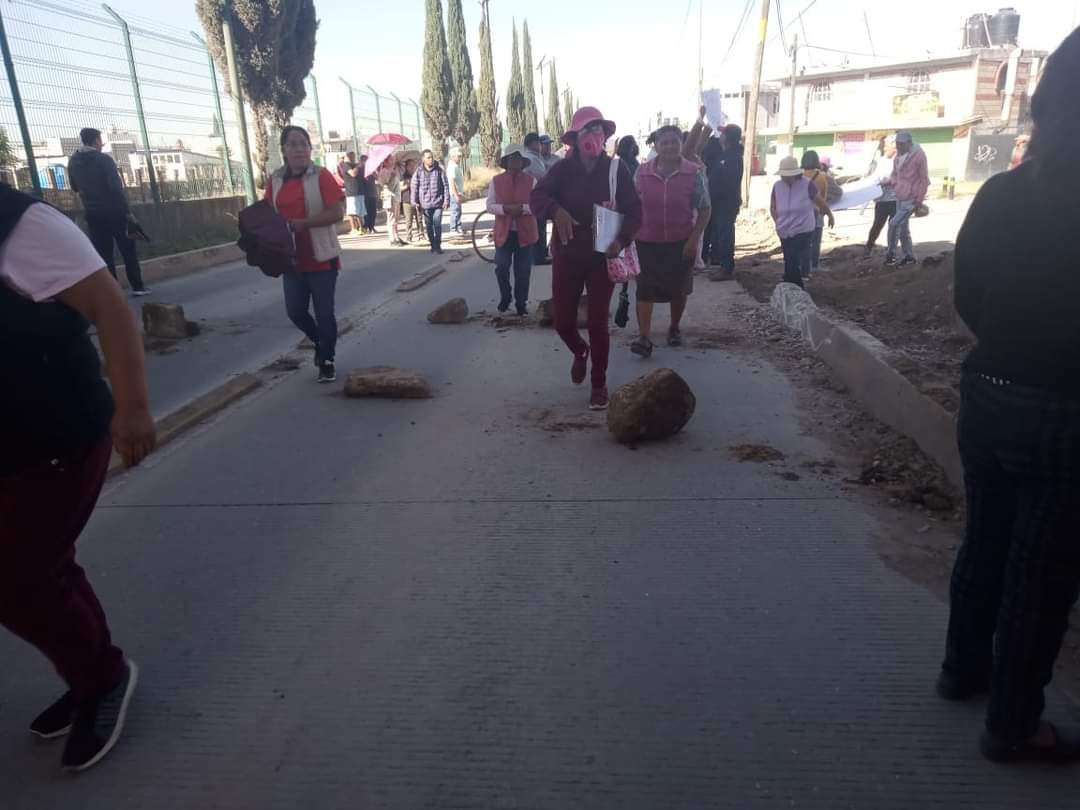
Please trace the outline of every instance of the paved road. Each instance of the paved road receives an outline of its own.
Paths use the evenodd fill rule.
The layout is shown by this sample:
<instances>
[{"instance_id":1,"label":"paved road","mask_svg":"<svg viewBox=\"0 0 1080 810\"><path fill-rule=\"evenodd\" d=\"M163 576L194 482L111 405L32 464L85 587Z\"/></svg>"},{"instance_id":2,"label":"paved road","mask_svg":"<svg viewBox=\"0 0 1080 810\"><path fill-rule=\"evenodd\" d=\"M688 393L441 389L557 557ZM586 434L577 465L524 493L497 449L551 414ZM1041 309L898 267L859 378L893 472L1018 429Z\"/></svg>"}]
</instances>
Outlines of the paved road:
<instances>
[{"instance_id":1,"label":"paved road","mask_svg":"<svg viewBox=\"0 0 1080 810\"><path fill-rule=\"evenodd\" d=\"M1072 771L992 768L975 753L980 708L943 705L932 696L945 612L940 602L884 566L867 541L879 525L871 509L829 479L783 480L778 474L829 452L799 429L795 394L783 377L751 354L693 348L703 324L713 326L735 293L732 285L702 284L691 305L687 350L658 350L651 364L679 369L698 394L698 411L685 435L632 451L609 442L601 419L584 410L586 392L568 384L568 357L551 331L427 325L423 314L455 292L480 309L496 298L489 274L455 268L447 278L378 310L342 342L339 365L399 364L423 370L439 394L427 402L351 401L296 372L154 456L146 468L114 480L87 531L79 552L111 615L116 637L143 666L127 736L103 766L75 780L59 775L57 746L32 742L24 723L61 688L43 660L7 636L0 636L0 776L5 810L173 810L539 808L797 808L879 810L1076 808L1075 775ZM787 455L785 466L737 464L727 448L742 442L766 442ZM612 382L626 381L647 366L631 358L619 334ZM547 295L547 275L538 272L533 299Z\"/></svg>"},{"instance_id":2,"label":"paved road","mask_svg":"<svg viewBox=\"0 0 1080 810\"><path fill-rule=\"evenodd\" d=\"M302 336L286 318L280 281L268 278L240 261L174 280L155 283L151 297L130 300L138 318L142 303L152 300L183 305L187 317L201 324L201 336L172 345L152 343L147 358L153 413L160 418L239 372L255 370L295 348ZM436 258L424 247L390 249L383 234L367 237L343 237L342 269L337 290L338 316L359 316L386 302L402 279L449 257ZM469 203L467 210L479 210L479 203Z\"/></svg>"}]
</instances>

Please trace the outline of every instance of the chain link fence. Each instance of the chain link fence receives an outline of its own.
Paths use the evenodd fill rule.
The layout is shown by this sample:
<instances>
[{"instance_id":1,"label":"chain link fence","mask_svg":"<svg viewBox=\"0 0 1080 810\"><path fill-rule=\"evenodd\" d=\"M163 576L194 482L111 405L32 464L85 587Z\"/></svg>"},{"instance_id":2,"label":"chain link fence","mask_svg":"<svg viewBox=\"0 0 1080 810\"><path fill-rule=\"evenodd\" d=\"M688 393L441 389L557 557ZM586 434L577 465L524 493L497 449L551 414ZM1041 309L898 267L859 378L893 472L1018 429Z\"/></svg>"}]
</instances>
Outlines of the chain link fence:
<instances>
[{"instance_id":1,"label":"chain link fence","mask_svg":"<svg viewBox=\"0 0 1080 810\"><path fill-rule=\"evenodd\" d=\"M392 93L386 96L369 86L357 86L341 78L353 125L349 132L340 134L339 152L354 150L363 152L369 139L378 133L398 133L410 139L409 149L421 150L432 146L433 140L423 123L419 105L412 98L402 98Z\"/></svg>"},{"instance_id":2,"label":"chain link fence","mask_svg":"<svg viewBox=\"0 0 1080 810\"><path fill-rule=\"evenodd\" d=\"M115 159L131 203L153 202L244 195L249 163L240 152L240 132L233 102L200 34L163 26L152 19L85 0L0 0L0 12L16 78L21 104L6 76L0 83L0 178L16 187L37 193L64 210L76 211L80 206L67 171L68 158L80 147L79 131L87 126L102 130L105 151ZM324 131L318 86L313 75L305 81L307 99L293 113L291 122L311 132L315 161L333 168L339 155L357 145L362 152L369 137L380 132L397 132L411 139L413 149L429 148L433 142L414 99L382 94L367 86L347 86L352 128L349 132ZM279 151L271 146L269 170L281 165ZM248 109L248 144L254 149L253 115ZM20 106L26 122L25 138L16 107ZM278 134L271 129L271 144L276 144Z\"/></svg>"},{"instance_id":3,"label":"chain link fence","mask_svg":"<svg viewBox=\"0 0 1080 810\"><path fill-rule=\"evenodd\" d=\"M30 141L25 144L11 86L6 79L0 87L0 143L0 173L17 188L40 189L43 197L69 211L79 206L67 173L67 158L80 147L79 132L84 126L100 129L133 203L233 195L242 191L245 164L237 155L238 125L225 93L223 80L211 62L205 46L195 34L166 29L140 17L121 17L107 7L78 0L7 0L1 10Z\"/></svg>"}]
</instances>

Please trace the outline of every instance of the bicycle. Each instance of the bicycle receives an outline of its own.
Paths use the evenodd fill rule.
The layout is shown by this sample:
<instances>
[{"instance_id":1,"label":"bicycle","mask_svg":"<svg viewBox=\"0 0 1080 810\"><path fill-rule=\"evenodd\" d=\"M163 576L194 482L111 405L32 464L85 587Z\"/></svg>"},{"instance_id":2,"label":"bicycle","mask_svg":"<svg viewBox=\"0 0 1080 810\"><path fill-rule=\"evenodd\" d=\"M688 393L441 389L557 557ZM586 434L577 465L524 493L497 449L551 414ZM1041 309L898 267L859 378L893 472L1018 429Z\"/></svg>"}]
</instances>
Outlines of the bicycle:
<instances>
[{"instance_id":1,"label":"bicycle","mask_svg":"<svg viewBox=\"0 0 1080 810\"><path fill-rule=\"evenodd\" d=\"M481 231L480 226L481 219L490 216L487 211L480 211L475 218L471 230L471 239L474 251L480 259L490 264L495 264L495 251L494 230L490 226Z\"/></svg>"}]
</instances>

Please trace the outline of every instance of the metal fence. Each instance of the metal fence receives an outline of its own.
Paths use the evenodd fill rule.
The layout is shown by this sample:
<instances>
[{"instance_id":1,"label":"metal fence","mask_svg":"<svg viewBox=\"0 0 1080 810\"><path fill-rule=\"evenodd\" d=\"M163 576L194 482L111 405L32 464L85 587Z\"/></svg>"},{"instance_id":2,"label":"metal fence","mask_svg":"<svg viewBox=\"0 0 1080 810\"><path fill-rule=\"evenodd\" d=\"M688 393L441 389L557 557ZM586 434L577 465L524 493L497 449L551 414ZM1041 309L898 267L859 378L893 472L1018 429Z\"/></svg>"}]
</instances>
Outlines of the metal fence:
<instances>
[{"instance_id":1,"label":"metal fence","mask_svg":"<svg viewBox=\"0 0 1080 810\"><path fill-rule=\"evenodd\" d=\"M75 195L58 193L70 188L66 159L79 147L78 131L87 125L100 129L134 202L234 194L243 188L244 162L237 158L238 127L230 104L223 103L225 89L204 45L195 34L171 31L137 17L121 17L107 6L74 0L8 0L1 10L27 127L28 143L23 138L10 83L0 85L0 123L8 144L0 168L15 185L37 189L63 205Z\"/></svg>"},{"instance_id":2,"label":"metal fence","mask_svg":"<svg viewBox=\"0 0 1080 810\"><path fill-rule=\"evenodd\" d=\"M432 147L433 138L423 125L421 112L418 103L411 98L403 99L395 94L383 95L370 86L356 86L344 78L340 78L349 107L353 129L343 136L352 142L352 149L361 151L370 137L378 133L395 132L410 138L412 148L420 149Z\"/></svg>"},{"instance_id":3,"label":"metal fence","mask_svg":"<svg viewBox=\"0 0 1080 810\"><path fill-rule=\"evenodd\" d=\"M24 138L16 106L17 97L6 76L0 83L0 178L20 188L31 189L66 209L78 206L67 172L67 159L79 147L78 132L85 126L101 129L107 150L116 162L132 203L244 194L247 162L240 153L240 131L232 100L200 34L163 26L153 20L85 0L0 0L0 11L27 130ZM415 100L380 94L370 87L348 87L353 130L334 141L323 129L319 87L312 75L304 82L308 95L291 120L311 132L317 162L332 163L344 141L355 138L361 150L371 134L387 131L401 132L419 148L432 145ZM280 157L272 147L268 169L280 164ZM254 148L254 132L249 132L248 143ZM255 117L247 110L249 129Z\"/></svg>"}]
</instances>

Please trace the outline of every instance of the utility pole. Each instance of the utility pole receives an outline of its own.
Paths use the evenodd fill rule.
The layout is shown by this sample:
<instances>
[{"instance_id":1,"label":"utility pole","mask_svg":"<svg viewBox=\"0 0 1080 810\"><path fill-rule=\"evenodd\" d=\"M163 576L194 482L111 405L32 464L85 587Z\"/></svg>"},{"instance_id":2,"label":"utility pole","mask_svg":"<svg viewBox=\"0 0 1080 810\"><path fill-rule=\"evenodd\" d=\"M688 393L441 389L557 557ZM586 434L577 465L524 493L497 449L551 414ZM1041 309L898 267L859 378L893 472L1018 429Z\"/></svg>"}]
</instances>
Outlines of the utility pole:
<instances>
[{"instance_id":1,"label":"utility pole","mask_svg":"<svg viewBox=\"0 0 1080 810\"><path fill-rule=\"evenodd\" d=\"M789 129L789 148L788 152L789 156L794 156L795 144L795 125L796 103L797 61L798 35L796 32L791 49L791 55L792 63L791 67Z\"/></svg>"},{"instance_id":2,"label":"utility pole","mask_svg":"<svg viewBox=\"0 0 1080 810\"><path fill-rule=\"evenodd\" d=\"M743 186L743 207L749 207L750 186L756 149L758 106L762 79L764 52L765 48L769 14L772 0L763 0L759 24L758 41L753 82L751 87L747 117L746 142L749 153L749 158L746 162L744 169Z\"/></svg>"},{"instance_id":3,"label":"utility pole","mask_svg":"<svg viewBox=\"0 0 1080 810\"><path fill-rule=\"evenodd\" d=\"M226 56L226 63L239 133L241 156L245 170L245 188L248 203L254 203L256 199L256 194L247 127L246 116L236 59L234 42L230 20L231 12L227 10L222 23L224 41Z\"/></svg>"}]
</instances>

